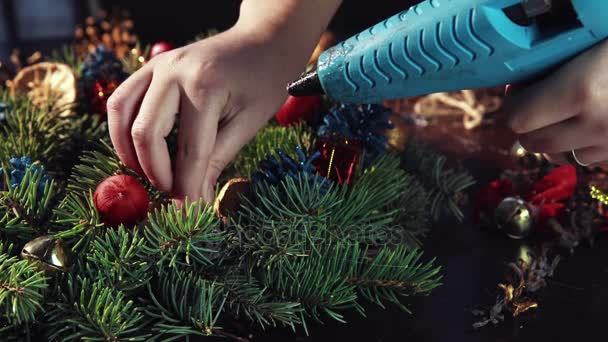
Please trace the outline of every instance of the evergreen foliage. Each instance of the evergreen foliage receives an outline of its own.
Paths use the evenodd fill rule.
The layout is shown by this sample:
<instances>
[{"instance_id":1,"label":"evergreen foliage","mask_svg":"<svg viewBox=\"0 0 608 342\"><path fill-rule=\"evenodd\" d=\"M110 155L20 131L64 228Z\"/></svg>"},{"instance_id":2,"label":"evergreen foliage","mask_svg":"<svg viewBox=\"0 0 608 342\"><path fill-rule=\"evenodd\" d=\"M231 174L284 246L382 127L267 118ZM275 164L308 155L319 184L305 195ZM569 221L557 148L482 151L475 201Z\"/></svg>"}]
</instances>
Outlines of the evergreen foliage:
<instances>
[{"instance_id":1,"label":"evergreen foliage","mask_svg":"<svg viewBox=\"0 0 608 342\"><path fill-rule=\"evenodd\" d=\"M343 313L351 309L363 314L365 301L384 307L392 304L408 312L408 297L427 294L441 283L440 269L433 260L423 256L420 239L443 207L461 216L455 197L473 183L469 176L446 167L444 158L412 144L402 158L390 154L382 155L358 170L351 185L338 185L318 175L310 162L315 155L313 129L302 125L288 128L268 126L243 150L225 177L257 175L251 196L241 198L240 210L227 220L219 220L212 208L198 201L179 207L140 176L120 163L110 143L104 118L82 114L62 118L54 111L34 107L25 99L12 99L0 92L0 99L11 111L0 125L0 164L3 184L15 184L0 188L0 335L2 339L67 341L76 340L123 341L182 340L197 336L218 336L244 342L241 320L254 329L281 327L307 332L310 325L330 319L345 321ZM105 227L93 203L93 193L100 182L114 174L128 174L137 178L150 191L151 210L146 221L134 226ZM71 267L65 272L47 273L40 270L38 263L20 259L19 252L26 242L47 233L63 240L71 256ZM33 164L24 168L19 182L11 182L11 157L29 156ZM67 48L61 57L78 71L83 66ZM384 144L381 137L374 135L374 141ZM169 139L171 151L176 141Z\"/></svg>"}]
</instances>

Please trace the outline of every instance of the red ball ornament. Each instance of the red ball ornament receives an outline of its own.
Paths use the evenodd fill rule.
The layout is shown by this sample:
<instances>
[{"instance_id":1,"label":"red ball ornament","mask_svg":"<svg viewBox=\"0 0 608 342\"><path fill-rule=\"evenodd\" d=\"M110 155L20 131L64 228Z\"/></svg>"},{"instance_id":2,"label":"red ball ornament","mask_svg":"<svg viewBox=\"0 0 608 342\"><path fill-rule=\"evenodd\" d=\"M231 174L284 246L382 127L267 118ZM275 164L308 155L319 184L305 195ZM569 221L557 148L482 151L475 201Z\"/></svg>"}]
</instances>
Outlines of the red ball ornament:
<instances>
[{"instance_id":1,"label":"red ball ornament","mask_svg":"<svg viewBox=\"0 0 608 342\"><path fill-rule=\"evenodd\" d=\"M108 226L114 227L121 224L130 225L134 225L143 220L147 215L149 203L149 196L147 191L143 185L133 177L128 175L116 175L106 179L97 186L94 195L94 204L101 217L102 221Z\"/></svg>"},{"instance_id":2,"label":"red ball ornament","mask_svg":"<svg viewBox=\"0 0 608 342\"><path fill-rule=\"evenodd\" d=\"M174 49L173 45L169 43L164 41L159 41L161 42L154 43L151 47L150 49L148 58L149 60L160 54Z\"/></svg>"},{"instance_id":3,"label":"red ball ornament","mask_svg":"<svg viewBox=\"0 0 608 342\"><path fill-rule=\"evenodd\" d=\"M276 118L280 125L287 126L303 121L310 121L322 106L323 100L321 96L316 95L312 96L297 97L289 96L284 104L276 114Z\"/></svg>"}]
</instances>

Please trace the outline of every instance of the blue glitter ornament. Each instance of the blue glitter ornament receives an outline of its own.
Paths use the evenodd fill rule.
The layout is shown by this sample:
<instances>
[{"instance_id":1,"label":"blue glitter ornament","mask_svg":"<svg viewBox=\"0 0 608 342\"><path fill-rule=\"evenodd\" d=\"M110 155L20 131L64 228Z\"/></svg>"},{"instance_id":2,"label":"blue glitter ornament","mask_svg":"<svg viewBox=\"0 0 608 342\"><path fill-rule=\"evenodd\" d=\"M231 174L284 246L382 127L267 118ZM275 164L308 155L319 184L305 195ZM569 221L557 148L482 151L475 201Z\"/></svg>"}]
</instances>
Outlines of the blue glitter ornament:
<instances>
[{"instance_id":1,"label":"blue glitter ornament","mask_svg":"<svg viewBox=\"0 0 608 342\"><path fill-rule=\"evenodd\" d=\"M24 178L28 169L30 170L30 175L42 174L37 190L37 194L40 198L44 192L44 189L47 183L50 182L50 177L46 174L43 166L36 164L33 165L29 157L24 156L20 158L11 158L9 162L12 167L12 171L0 169L0 191L8 191L6 180L10 178L10 186L13 190L20 185ZM11 176L8 177L7 173Z\"/></svg>"},{"instance_id":2,"label":"blue glitter ornament","mask_svg":"<svg viewBox=\"0 0 608 342\"><path fill-rule=\"evenodd\" d=\"M121 81L127 78L128 74L123 69L123 65L119 59L115 55L113 51L100 44L93 53L89 54L85 60L81 68L81 79L92 80L97 80L101 79L106 80L117 80Z\"/></svg>"},{"instance_id":3,"label":"blue glitter ornament","mask_svg":"<svg viewBox=\"0 0 608 342\"><path fill-rule=\"evenodd\" d=\"M94 52L88 55L81 68L81 75L79 79L79 92L83 98L82 102L87 107L84 109L97 114L106 114L106 104L107 100L115 89L129 76L124 70L121 61L117 59L113 51L108 49L102 45L99 45Z\"/></svg>"},{"instance_id":4,"label":"blue glitter ornament","mask_svg":"<svg viewBox=\"0 0 608 342\"><path fill-rule=\"evenodd\" d=\"M322 194L326 193L331 183L328 179L318 176L315 166L312 164L315 159L319 157L320 153L315 151L309 158L299 146L295 150L299 161L297 161L279 149L276 150L279 157L278 159L271 155L268 155L267 158L260 162L258 171L254 172L252 176L253 185L262 182L274 185L278 185L281 181L287 177L291 177L297 179L299 174L305 177L305 178L318 184Z\"/></svg>"},{"instance_id":5,"label":"blue glitter ornament","mask_svg":"<svg viewBox=\"0 0 608 342\"><path fill-rule=\"evenodd\" d=\"M364 149L368 158L370 155L374 159L386 153L388 149L388 138L383 134L386 129L394 128L389 118L391 110L381 105L374 104L358 105L350 105L342 104L332 108L328 114L324 116L322 125L318 129L318 135L321 137L330 138L338 136L348 139L358 141Z\"/></svg>"}]
</instances>

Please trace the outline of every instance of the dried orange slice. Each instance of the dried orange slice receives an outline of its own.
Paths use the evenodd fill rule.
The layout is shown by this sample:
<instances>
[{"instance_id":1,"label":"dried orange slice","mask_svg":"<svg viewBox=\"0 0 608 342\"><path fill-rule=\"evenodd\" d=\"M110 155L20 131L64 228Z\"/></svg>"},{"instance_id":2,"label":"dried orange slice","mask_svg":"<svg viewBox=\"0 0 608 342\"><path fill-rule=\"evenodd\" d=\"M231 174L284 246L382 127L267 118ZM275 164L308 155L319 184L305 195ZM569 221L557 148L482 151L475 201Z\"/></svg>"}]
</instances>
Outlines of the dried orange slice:
<instances>
[{"instance_id":1,"label":"dried orange slice","mask_svg":"<svg viewBox=\"0 0 608 342\"><path fill-rule=\"evenodd\" d=\"M58 112L60 116L66 116L70 115L77 96L77 87L76 78L71 68L67 65L61 63L47 62L41 62L22 69L9 84L13 98L24 95L28 96L34 105L43 108L47 108Z\"/></svg>"}]
</instances>

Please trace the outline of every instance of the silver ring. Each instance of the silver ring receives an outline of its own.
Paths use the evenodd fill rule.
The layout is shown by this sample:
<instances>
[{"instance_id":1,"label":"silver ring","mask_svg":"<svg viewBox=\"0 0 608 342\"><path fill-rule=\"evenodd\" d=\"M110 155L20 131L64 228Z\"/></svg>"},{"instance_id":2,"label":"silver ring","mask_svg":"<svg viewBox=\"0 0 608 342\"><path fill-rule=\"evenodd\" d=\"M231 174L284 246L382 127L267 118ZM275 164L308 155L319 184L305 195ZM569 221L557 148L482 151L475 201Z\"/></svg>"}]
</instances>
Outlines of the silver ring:
<instances>
[{"instance_id":1,"label":"silver ring","mask_svg":"<svg viewBox=\"0 0 608 342\"><path fill-rule=\"evenodd\" d=\"M579 160L576 155L575 150L572 150L571 153L574 160L579 166L586 167L590 165L592 164L590 163L584 163Z\"/></svg>"}]
</instances>

